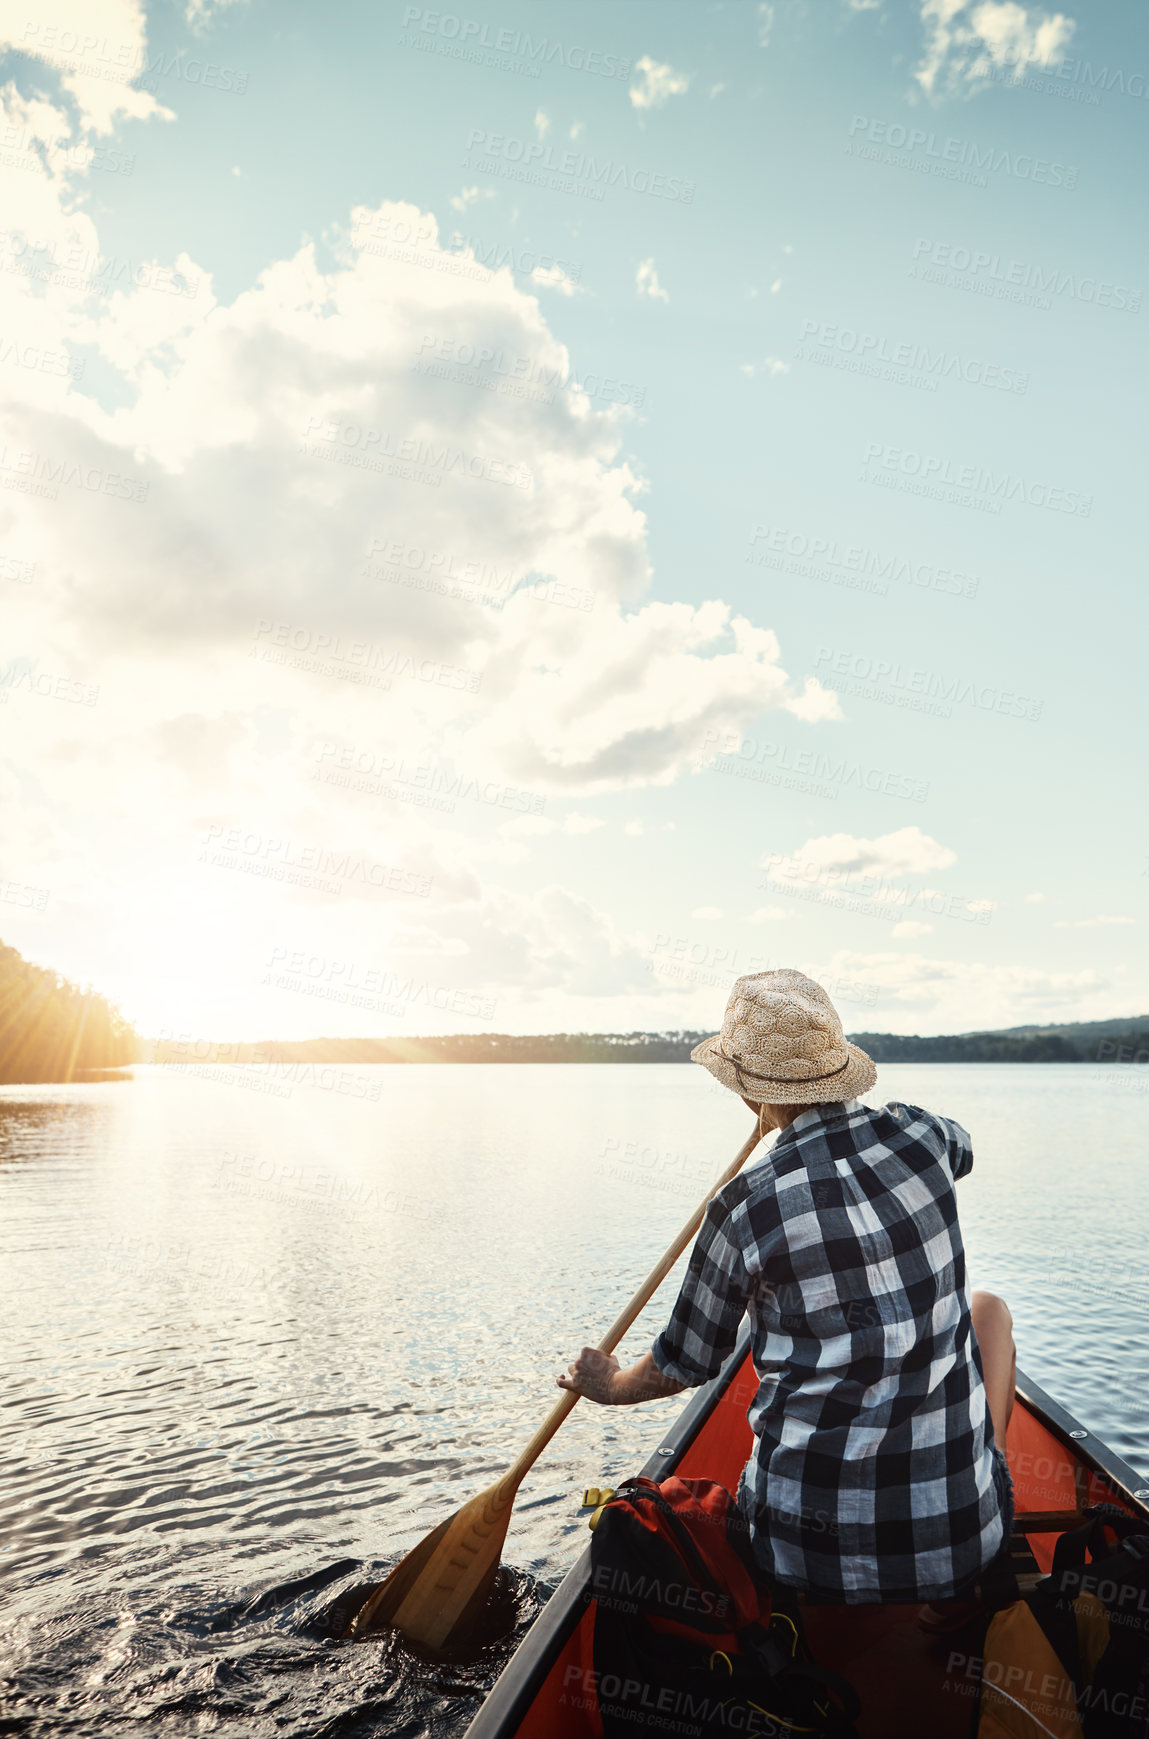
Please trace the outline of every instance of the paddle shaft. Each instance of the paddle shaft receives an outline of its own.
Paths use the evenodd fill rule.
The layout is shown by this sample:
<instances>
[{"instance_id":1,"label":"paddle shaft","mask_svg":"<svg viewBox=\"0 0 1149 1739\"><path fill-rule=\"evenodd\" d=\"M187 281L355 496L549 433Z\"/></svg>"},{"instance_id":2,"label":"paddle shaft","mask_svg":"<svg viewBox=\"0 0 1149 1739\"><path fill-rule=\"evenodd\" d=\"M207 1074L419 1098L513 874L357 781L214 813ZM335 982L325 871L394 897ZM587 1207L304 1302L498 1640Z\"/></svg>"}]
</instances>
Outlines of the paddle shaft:
<instances>
[{"instance_id":1,"label":"paddle shaft","mask_svg":"<svg viewBox=\"0 0 1149 1739\"><path fill-rule=\"evenodd\" d=\"M667 1250L625 1306L598 1345L598 1351L608 1355L613 1352L698 1232L713 1195L736 1176L759 1143L761 1135L757 1124L755 1130L691 1216ZM574 1391L566 1391L505 1475L499 1487L515 1489L566 1419L580 1397Z\"/></svg>"}]
</instances>

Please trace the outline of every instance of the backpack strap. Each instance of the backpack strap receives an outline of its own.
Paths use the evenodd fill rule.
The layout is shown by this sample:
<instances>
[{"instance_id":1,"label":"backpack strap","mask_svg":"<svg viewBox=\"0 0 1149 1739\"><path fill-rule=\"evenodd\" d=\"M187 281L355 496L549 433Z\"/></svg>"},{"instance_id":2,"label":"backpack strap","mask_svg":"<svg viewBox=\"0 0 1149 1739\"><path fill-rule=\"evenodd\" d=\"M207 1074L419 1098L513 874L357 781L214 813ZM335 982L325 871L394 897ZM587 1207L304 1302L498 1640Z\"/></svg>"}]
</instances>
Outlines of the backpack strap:
<instances>
[{"instance_id":1,"label":"backpack strap","mask_svg":"<svg viewBox=\"0 0 1149 1739\"><path fill-rule=\"evenodd\" d=\"M659 1487L651 1481L649 1489L645 1489L639 1494L657 1509L667 1530L700 1586L704 1587L713 1579L712 1574L688 1529L676 1510Z\"/></svg>"},{"instance_id":2,"label":"backpack strap","mask_svg":"<svg viewBox=\"0 0 1149 1739\"><path fill-rule=\"evenodd\" d=\"M779 1677L778 1683L791 1688L800 1684L807 1687L824 1724L818 1730L825 1735L834 1735L836 1739L855 1739L855 1724L861 1712L861 1700L852 1683L833 1670L813 1662L799 1660L790 1663ZM827 1705L823 1714L822 1703Z\"/></svg>"},{"instance_id":3,"label":"backpack strap","mask_svg":"<svg viewBox=\"0 0 1149 1739\"><path fill-rule=\"evenodd\" d=\"M1070 1571L1081 1571L1085 1568L1087 1550L1090 1561L1095 1561L1111 1550L1104 1533L1108 1527L1120 1541L1134 1535L1146 1535L1146 1523L1113 1505L1099 1504L1086 1508L1083 1512L1089 1519L1080 1527L1061 1535L1055 1547L1051 1574L1056 1578Z\"/></svg>"}]
</instances>

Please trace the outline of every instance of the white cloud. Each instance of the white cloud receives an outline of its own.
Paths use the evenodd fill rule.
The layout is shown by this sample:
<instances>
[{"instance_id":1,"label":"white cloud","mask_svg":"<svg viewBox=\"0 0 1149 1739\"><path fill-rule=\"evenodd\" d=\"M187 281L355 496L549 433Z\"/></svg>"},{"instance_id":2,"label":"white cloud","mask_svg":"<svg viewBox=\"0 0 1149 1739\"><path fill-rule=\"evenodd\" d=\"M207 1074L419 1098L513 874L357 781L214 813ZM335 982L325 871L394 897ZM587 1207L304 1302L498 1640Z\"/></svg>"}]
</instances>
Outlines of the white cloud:
<instances>
[{"instance_id":1,"label":"white cloud","mask_svg":"<svg viewBox=\"0 0 1149 1739\"><path fill-rule=\"evenodd\" d=\"M483 188L476 185L461 189L460 193L450 198L449 203L452 208L461 213L465 212L474 204L480 201L494 199L496 195L494 188Z\"/></svg>"},{"instance_id":2,"label":"white cloud","mask_svg":"<svg viewBox=\"0 0 1149 1739\"><path fill-rule=\"evenodd\" d=\"M1137 919L1127 916L1100 915L1090 918L1073 921L1061 920L1054 922L1053 928L1077 928L1084 929L1133 926L1137 923Z\"/></svg>"},{"instance_id":3,"label":"white cloud","mask_svg":"<svg viewBox=\"0 0 1149 1739\"><path fill-rule=\"evenodd\" d=\"M910 938L917 937L931 933L933 929L932 925L912 920L905 920L893 926L890 934L896 938Z\"/></svg>"},{"instance_id":4,"label":"white cloud","mask_svg":"<svg viewBox=\"0 0 1149 1739\"><path fill-rule=\"evenodd\" d=\"M0 9L0 50L9 47L40 60L50 71L47 92L53 91L55 79L75 105L79 133L108 134L121 119L174 118L173 113L146 90L134 88L132 81L147 71L146 21L141 0L26 0L23 5ZM109 59L104 44L113 47L114 58ZM72 133L71 123L64 120L65 132Z\"/></svg>"},{"instance_id":5,"label":"white cloud","mask_svg":"<svg viewBox=\"0 0 1149 1739\"><path fill-rule=\"evenodd\" d=\"M1032 1023L1103 1018L1111 1014L1115 990L1112 979L1096 971L1059 972L1013 965L999 965L971 958L947 959L897 951L869 953L841 950L829 962L827 976L867 987L867 1003L862 1014L842 1008L848 1030L952 1033Z\"/></svg>"},{"instance_id":6,"label":"white cloud","mask_svg":"<svg viewBox=\"0 0 1149 1739\"><path fill-rule=\"evenodd\" d=\"M677 72L667 64L655 62L650 56L644 56L635 62L635 71L641 77L629 87L630 100L635 108L645 110L660 106L672 96L684 93L690 84L689 76Z\"/></svg>"},{"instance_id":7,"label":"white cloud","mask_svg":"<svg viewBox=\"0 0 1149 1739\"><path fill-rule=\"evenodd\" d=\"M807 723L827 722L842 718L840 706L836 692L823 687L818 678L806 677L802 693L783 702L785 710Z\"/></svg>"},{"instance_id":8,"label":"white cloud","mask_svg":"<svg viewBox=\"0 0 1149 1739\"><path fill-rule=\"evenodd\" d=\"M721 919L723 915L722 909L711 906L701 906L693 910L691 914L692 920L703 921L716 921Z\"/></svg>"},{"instance_id":9,"label":"white cloud","mask_svg":"<svg viewBox=\"0 0 1149 1739\"><path fill-rule=\"evenodd\" d=\"M670 299L669 294L660 286L653 258L640 262L636 274L636 285L638 293L654 299L660 299L668 303Z\"/></svg>"},{"instance_id":10,"label":"white cloud","mask_svg":"<svg viewBox=\"0 0 1149 1739\"><path fill-rule=\"evenodd\" d=\"M550 288L567 297L585 293L582 286L577 283L556 263L546 267L538 266L530 273L531 281L544 288Z\"/></svg>"},{"instance_id":11,"label":"white cloud","mask_svg":"<svg viewBox=\"0 0 1149 1739\"><path fill-rule=\"evenodd\" d=\"M759 363L745 363L739 365L740 371L750 378L754 378L756 373L761 372L770 378L790 372L789 365L777 357L767 357Z\"/></svg>"},{"instance_id":12,"label":"white cloud","mask_svg":"<svg viewBox=\"0 0 1149 1739\"><path fill-rule=\"evenodd\" d=\"M550 117L540 108L536 112L534 119L534 124L537 136L541 140L545 137L550 127Z\"/></svg>"},{"instance_id":13,"label":"white cloud","mask_svg":"<svg viewBox=\"0 0 1149 1739\"><path fill-rule=\"evenodd\" d=\"M956 860L956 854L913 825L872 839L841 833L810 838L792 855L778 863L774 853L761 861L772 866L772 874L780 881L803 879L803 866L812 866L828 874L862 873L885 877L896 877L950 867Z\"/></svg>"},{"instance_id":14,"label":"white cloud","mask_svg":"<svg viewBox=\"0 0 1149 1739\"><path fill-rule=\"evenodd\" d=\"M266 950L285 935L341 959L402 944L415 964L451 958L457 981L534 997L564 984L581 996L651 985L642 959L599 913L561 889L525 907L488 877L547 832L576 842L599 818L537 813L554 795L669 783L698 764L698 746L780 708L813 719L835 715L836 695L788 676L776 637L715 598L695 606L651 600L642 481L622 456L626 419L572 388L520 399L416 371L427 337L518 355L560 383L570 375L568 352L550 330L534 284L521 289L507 271L437 272L364 244L376 234L420 233L433 257L437 223L414 205L358 208L328 270L305 244L225 304L195 261L179 256L189 295L158 295L144 283L100 297L62 288L49 299L17 273L0 274L1 327L50 349L93 344L117 388L109 409L68 378L15 370L0 418L0 443L61 478L55 496L5 492L5 553L36 552L37 585L12 589L10 642L50 677L99 684L98 704L86 711L35 698L27 682L9 691L3 722L27 733L24 785L3 789L7 877L54 890L53 963L118 995L146 1025L179 1019L199 1031L313 1030L314 1005L268 1016ZM63 177L16 175L7 221L59 253L101 254L99 232ZM43 135L68 130L62 110L9 95L4 121L28 114ZM514 587L529 576L596 600L588 613ZM357 873L368 862L430 883L419 899ZM139 500L117 499L81 481L125 478ZM478 571L505 579L498 610L485 607ZM325 880L296 873L314 858L352 866ZM556 911L573 940L568 951L544 952ZM252 848L224 862L217 842L234 829ZM451 569L454 586L402 584ZM516 835L497 831L504 814L525 823ZM599 964L583 970L579 937Z\"/></svg>"},{"instance_id":15,"label":"white cloud","mask_svg":"<svg viewBox=\"0 0 1149 1739\"><path fill-rule=\"evenodd\" d=\"M574 612L541 610L532 636L521 640L509 634L487 664L493 675L491 697L459 746L505 769L506 775L528 789L597 791L671 782L682 769L700 764L700 744L721 740L725 721L778 707L811 722L837 717L838 697L808 677L800 693L778 666L779 646L771 630L757 628L717 599L697 605L653 602L628 614L600 610L577 619ZM515 599L499 617L510 629ZM514 706L498 704L504 685ZM594 527L583 525L589 545L594 544Z\"/></svg>"},{"instance_id":16,"label":"white cloud","mask_svg":"<svg viewBox=\"0 0 1149 1739\"><path fill-rule=\"evenodd\" d=\"M777 906L763 906L755 909L746 919L747 923L756 924L781 920L789 916L785 909Z\"/></svg>"},{"instance_id":17,"label":"white cloud","mask_svg":"<svg viewBox=\"0 0 1149 1739\"><path fill-rule=\"evenodd\" d=\"M599 817L594 817L570 811L565 817L562 826L563 832L569 835L584 835L598 830L606 825L605 820Z\"/></svg>"},{"instance_id":18,"label":"white cloud","mask_svg":"<svg viewBox=\"0 0 1149 1739\"><path fill-rule=\"evenodd\" d=\"M1046 895L1041 892L1035 892L1024 895L1024 902L1031 904L1039 904L1046 902Z\"/></svg>"},{"instance_id":19,"label":"white cloud","mask_svg":"<svg viewBox=\"0 0 1149 1739\"><path fill-rule=\"evenodd\" d=\"M758 16L757 31L757 40L760 47L766 48L770 41L775 19L775 7L771 0L760 0L757 9Z\"/></svg>"},{"instance_id":20,"label":"white cloud","mask_svg":"<svg viewBox=\"0 0 1149 1739\"><path fill-rule=\"evenodd\" d=\"M1060 12L1050 14L1036 7L1029 8L1008 0L921 0L921 19L926 31L926 44L913 76L927 96L973 90L986 82L993 69L1009 67L1019 74L1029 66L1050 66L1064 55L1075 29L1075 22Z\"/></svg>"},{"instance_id":21,"label":"white cloud","mask_svg":"<svg viewBox=\"0 0 1149 1739\"><path fill-rule=\"evenodd\" d=\"M571 126L569 130L569 136L572 141L577 140L580 136L584 129L584 123L580 121L576 121Z\"/></svg>"},{"instance_id":22,"label":"white cloud","mask_svg":"<svg viewBox=\"0 0 1149 1739\"><path fill-rule=\"evenodd\" d=\"M185 19L195 32L200 33L213 19L216 13L233 5L246 3L246 0L187 0L185 8Z\"/></svg>"},{"instance_id":23,"label":"white cloud","mask_svg":"<svg viewBox=\"0 0 1149 1739\"><path fill-rule=\"evenodd\" d=\"M777 294L782 286L782 280L779 276L770 286L770 294Z\"/></svg>"},{"instance_id":24,"label":"white cloud","mask_svg":"<svg viewBox=\"0 0 1149 1739\"><path fill-rule=\"evenodd\" d=\"M711 86L708 91L708 95L712 100L724 92L727 88L724 83L719 82Z\"/></svg>"},{"instance_id":25,"label":"white cloud","mask_svg":"<svg viewBox=\"0 0 1149 1739\"><path fill-rule=\"evenodd\" d=\"M638 837L642 835L644 830L644 822L640 819L634 819L625 823L623 830L624 834L631 837Z\"/></svg>"}]
</instances>

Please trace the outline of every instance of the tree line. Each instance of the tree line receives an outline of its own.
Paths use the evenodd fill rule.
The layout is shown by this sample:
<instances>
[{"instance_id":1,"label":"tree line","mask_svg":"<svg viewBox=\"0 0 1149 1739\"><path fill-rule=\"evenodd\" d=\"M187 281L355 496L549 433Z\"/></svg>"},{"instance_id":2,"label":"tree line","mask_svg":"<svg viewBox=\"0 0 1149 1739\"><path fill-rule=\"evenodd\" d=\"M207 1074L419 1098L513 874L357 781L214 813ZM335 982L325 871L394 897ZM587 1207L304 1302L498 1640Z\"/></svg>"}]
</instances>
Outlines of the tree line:
<instances>
[{"instance_id":1,"label":"tree line","mask_svg":"<svg viewBox=\"0 0 1149 1739\"><path fill-rule=\"evenodd\" d=\"M92 990L80 988L52 970L29 963L16 949L0 943L0 1084L67 1082L97 1071L123 1066L136 1060L137 1040L133 1029L116 1007Z\"/></svg>"}]
</instances>

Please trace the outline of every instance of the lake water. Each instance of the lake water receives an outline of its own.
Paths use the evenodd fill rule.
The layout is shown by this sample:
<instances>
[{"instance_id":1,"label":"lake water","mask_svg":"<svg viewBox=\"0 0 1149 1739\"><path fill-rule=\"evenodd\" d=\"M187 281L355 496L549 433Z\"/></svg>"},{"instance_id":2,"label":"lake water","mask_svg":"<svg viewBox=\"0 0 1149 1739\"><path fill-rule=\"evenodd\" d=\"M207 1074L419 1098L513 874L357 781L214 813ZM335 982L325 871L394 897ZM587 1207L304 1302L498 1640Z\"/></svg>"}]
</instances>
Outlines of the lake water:
<instances>
[{"instance_id":1,"label":"lake water","mask_svg":"<svg viewBox=\"0 0 1149 1739\"><path fill-rule=\"evenodd\" d=\"M4 1312L0 1516L0 1731L42 1738L101 1733L243 1737L461 1733L509 1650L586 1541L582 1487L615 1482L645 1461L683 1401L608 1411L581 1403L524 1486L505 1553L508 1639L495 1637L477 1659L446 1666L413 1661L397 1638L339 1646L332 1637L363 1585L378 1579L439 1520L501 1472L555 1398L553 1376L583 1342L596 1340L748 1133L750 1114L695 1067L618 1065L261 1069L139 1069L131 1079L92 1086L0 1089L0 1286ZM973 1282L999 1289L1012 1304L1021 1365L1144 1474L1149 1475L1149 1068L900 1065L881 1068L878 1092L954 1115L972 1132L977 1162L958 1192ZM637 1357L661 1325L678 1281L673 1276L622 1349Z\"/></svg>"}]
</instances>

